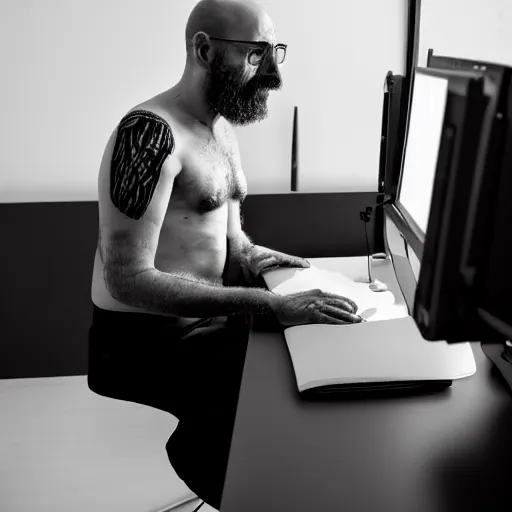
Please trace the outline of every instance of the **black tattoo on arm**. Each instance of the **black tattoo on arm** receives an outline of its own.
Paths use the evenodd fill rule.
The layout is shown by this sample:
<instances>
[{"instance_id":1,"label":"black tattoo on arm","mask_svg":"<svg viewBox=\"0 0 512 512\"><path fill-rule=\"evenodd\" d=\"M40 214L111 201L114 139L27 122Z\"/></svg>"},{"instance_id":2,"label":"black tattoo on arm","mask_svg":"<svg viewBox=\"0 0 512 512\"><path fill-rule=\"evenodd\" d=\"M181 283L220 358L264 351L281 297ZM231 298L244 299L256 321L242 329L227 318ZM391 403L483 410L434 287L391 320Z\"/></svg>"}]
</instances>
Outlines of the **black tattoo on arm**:
<instances>
[{"instance_id":1,"label":"black tattoo on arm","mask_svg":"<svg viewBox=\"0 0 512 512\"><path fill-rule=\"evenodd\" d=\"M141 219L149 205L160 177L162 166L167 156L174 151L174 138L169 125L163 118L149 111L138 110L130 113L120 121L111 163L110 188L110 194L112 202L119 211L133 219Z\"/></svg>"}]
</instances>

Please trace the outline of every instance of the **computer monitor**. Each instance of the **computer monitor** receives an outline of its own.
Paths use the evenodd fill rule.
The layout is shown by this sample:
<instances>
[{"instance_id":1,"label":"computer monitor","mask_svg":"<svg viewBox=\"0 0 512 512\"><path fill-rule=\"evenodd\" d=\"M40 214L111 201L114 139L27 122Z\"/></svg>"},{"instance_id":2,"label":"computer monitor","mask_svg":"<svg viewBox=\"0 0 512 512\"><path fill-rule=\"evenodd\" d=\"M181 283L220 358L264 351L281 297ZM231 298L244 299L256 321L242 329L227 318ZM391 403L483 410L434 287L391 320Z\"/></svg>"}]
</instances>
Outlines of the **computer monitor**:
<instances>
[{"instance_id":1,"label":"computer monitor","mask_svg":"<svg viewBox=\"0 0 512 512\"><path fill-rule=\"evenodd\" d=\"M472 299L476 304L478 316L497 333L510 340L512 339L512 306L509 298L512 285L509 268L509 256L512 251L512 232L509 221L509 195L512 188L512 101L512 68L504 65L489 62L434 55L433 50L429 50L428 66L439 69L478 70L490 77L496 86L497 94L491 100L491 109L494 113L489 143L485 164L475 176L468 214L462 268L462 272L466 280L472 280ZM475 336L489 336L489 332L475 332Z\"/></svg>"},{"instance_id":2,"label":"computer monitor","mask_svg":"<svg viewBox=\"0 0 512 512\"><path fill-rule=\"evenodd\" d=\"M403 165L398 187L397 208L411 229L412 236L415 240L411 244L420 258L422 251L421 246L424 242L426 233L434 180L445 113L448 87L448 78L430 75L418 69L415 76Z\"/></svg>"},{"instance_id":3,"label":"computer monitor","mask_svg":"<svg viewBox=\"0 0 512 512\"><path fill-rule=\"evenodd\" d=\"M386 208L386 212L402 235L405 245L412 248L421 265L415 293L413 316L424 338L429 340L470 341L471 326L464 323L467 305L463 299L466 291L460 272L463 256L464 236L473 181L485 159L492 120L491 100L496 93L492 80L481 71L435 70L416 67L405 149L396 200Z\"/></svg>"}]
</instances>

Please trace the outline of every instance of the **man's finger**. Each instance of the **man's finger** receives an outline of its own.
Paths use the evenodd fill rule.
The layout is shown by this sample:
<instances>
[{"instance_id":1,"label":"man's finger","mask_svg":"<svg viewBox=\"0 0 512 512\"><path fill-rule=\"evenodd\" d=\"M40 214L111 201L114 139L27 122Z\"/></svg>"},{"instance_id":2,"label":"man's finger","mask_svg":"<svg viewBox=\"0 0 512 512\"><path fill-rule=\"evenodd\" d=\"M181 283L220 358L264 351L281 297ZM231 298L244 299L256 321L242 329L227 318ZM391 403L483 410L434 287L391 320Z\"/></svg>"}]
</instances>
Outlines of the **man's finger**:
<instances>
[{"instance_id":1,"label":"man's finger","mask_svg":"<svg viewBox=\"0 0 512 512\"><path fill-rule=\"evenodd\" d=\"M294 258L296 259L288 260L286 261L287 265L295 267L304 268L309 268L311 267L310 263L306 260L302 258Z\"/></svg>"},{"instance_id":2,"label":"man's finger","mask_svg":"<svg viewBox=\"0 0 512 512\"><path fill-rule=\"evenodd\" d=\"M277 264L284 267L306 268L310 268L311 265L305 260L301 258L286 258L280 259L282 258L277 257Z\"/></svg>"},{"instance_id":3,"label":"man's finger","mask_svg":"<svg viewBox=\"0 0 512 512\"><path fill-rule=\"evenodd\" d=\"M323 296L329 298L329 299L342 300L348 303L352 307L353 311L353 312L357 312L358 306L354 301L349 298L327 292L322 292Z\"/></svg>"},{"instance_id":4,"label":"man's finger","mask_svg":"<svg viewBox=\"0 0 512 512\"><path fill-rule=\"evenodd\" d=\"M322 298L321 301L325 304L333 306L339 308L344 309L350 313L357 313L357 304L354 308L354 302L342 297L338 297L336 298Z\"/></svg>"},{"instance_id":5,"label":"man's finger","mask_svg":"<svg viewBox=\"0 0 512 512\"><path fill-rule=\"evenodd\" d=\"M362 321L361 317L348 312L343 309L338 308L330 305L325 304L320 311L321 312L336 319L342 320L348 323L359 323Z\"/></svg>"},{"instance_id":6,"label":"man's finger","mask_svg":"<svg viewBox=\"0 0 512 512\"><path fill-rule=\"evenodd\" d=\"M349 322L332 317L322 312L318 311L315 316L314 320L315 321L310 323L330 324L345 325L346 325L353 322Z\"/></svg>"},{"instance_id":7,"label":"man's finger","mask_svg":"<svg viewBox=\"0 0 512 512\"><path fill-rule=\"evenodd\" d=\"M266 269L278 266L276 262L271 258L267 257L267 258L257 261L253 261L247 265L247 266L250 271L254 276L258 276Z\"/></svg>"},{"instance_id":8,"label":"man's finger","mask_svg":"<svg viewBox=\"0 0 512 512\"><path fill-rule=\"evenodd\" d=\"M288 268L308 268L310 267L306 267L298 262L294 262L289 260L281 260L277 259L274 264L274 265Z\"/></svg>"},{"instance_id":9,"label":"man's finger","mask_svg":"<svg viewBox=\"0 0 512 512\"><path fill-rule=\"evenodd\" d=\"M255 275L258 275L266 268L274 266L277 266L278 264L275 257L271 256L251 263L251 270L253 271Z\"/></svg>"}]
</instances>

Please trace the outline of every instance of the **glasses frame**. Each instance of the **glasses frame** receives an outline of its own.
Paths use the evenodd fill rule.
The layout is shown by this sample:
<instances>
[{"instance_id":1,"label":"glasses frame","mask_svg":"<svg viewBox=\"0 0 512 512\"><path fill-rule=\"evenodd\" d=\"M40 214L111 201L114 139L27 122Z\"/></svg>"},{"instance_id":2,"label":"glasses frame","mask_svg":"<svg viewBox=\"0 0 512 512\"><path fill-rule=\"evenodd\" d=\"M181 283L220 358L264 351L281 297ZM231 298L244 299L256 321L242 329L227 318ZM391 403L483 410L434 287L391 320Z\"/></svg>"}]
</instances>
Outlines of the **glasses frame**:
<instances>
[{"instance_id":1,"label":"glasses frame","mask_svg":"<svg viewBox=\"0 0 512 512\"><path fill-rule=\"evenodd\" d=\"M275 45L265 41L255 41L239 40L208 36L212 40L214 40L231 43L237 43L246 44L261 48L267 51L270 49L275 60L278 61L275 58L275 49L284 49L284 56L282 62L277 65L283 64L286 58L287 48L288 45L280 43Z\"/></svg>"}]
</instances>

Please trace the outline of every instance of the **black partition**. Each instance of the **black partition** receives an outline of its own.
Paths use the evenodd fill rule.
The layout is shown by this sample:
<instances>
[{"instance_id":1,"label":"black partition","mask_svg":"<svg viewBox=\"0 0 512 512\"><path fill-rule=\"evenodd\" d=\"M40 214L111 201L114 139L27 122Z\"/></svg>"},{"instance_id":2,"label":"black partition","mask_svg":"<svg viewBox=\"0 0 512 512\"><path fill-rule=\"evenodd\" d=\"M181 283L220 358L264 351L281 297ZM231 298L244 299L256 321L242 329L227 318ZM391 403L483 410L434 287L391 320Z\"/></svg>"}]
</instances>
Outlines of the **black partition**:
<instances>
[{"instance_id":1,"label":"black partition","mask_svg":"<svg viewBox=\"0 0 512 512\"><path fill-rule=\"evenodd\" d=\"M98 214L97 202L64 202L58 203L0 204L0 228L3 244L0 253L0 265L3 271L2 284L0 291L0 378L39 377L71 375L83 375L87 373L87 331L92 311L90 299L90 291L94 254L97 242Z\"/></svg>"},{"instance_id":2,"label":"black partition","mask_svg":"<svg viewBox=\"0 0 512 512\"><path fill-rule=\"evenodd\" d=\"M87 336L92 310L90 295L93 260L97 240L98 218L98 206L95 202L80 202L0 204L0 230L2 237L0 264L2 271L2 284L0 288L0 378L39 377L81 375L87 374ZM359 219L359 211L375 203L376 193L300 194L248 195L244 205L244 228L254 242L304 257L325 257L362 255L367 252L363 224ZM373 226L368 226L368 234L373 248Z\"/></svg>"},{"instance_id":3,"label":"black partition","mask_svg":"<svg viewBox=\"0 0 512 512\"><path fill-rule=\"evenodd\" d=\"M368 192L364 193L300 193L251 195L246 198L243 207L244 223L243 228L256 244L263 245L284 252L304 257L344 257L366 255L366 246L364 224L360 219L359 212L364 211L367 206L375 206L377 198L377 192ZM371 251L374 251L374 224L373 217L367 227ZM375 249L381 251L381 247Z\"/></svg>"}]
</instances>

